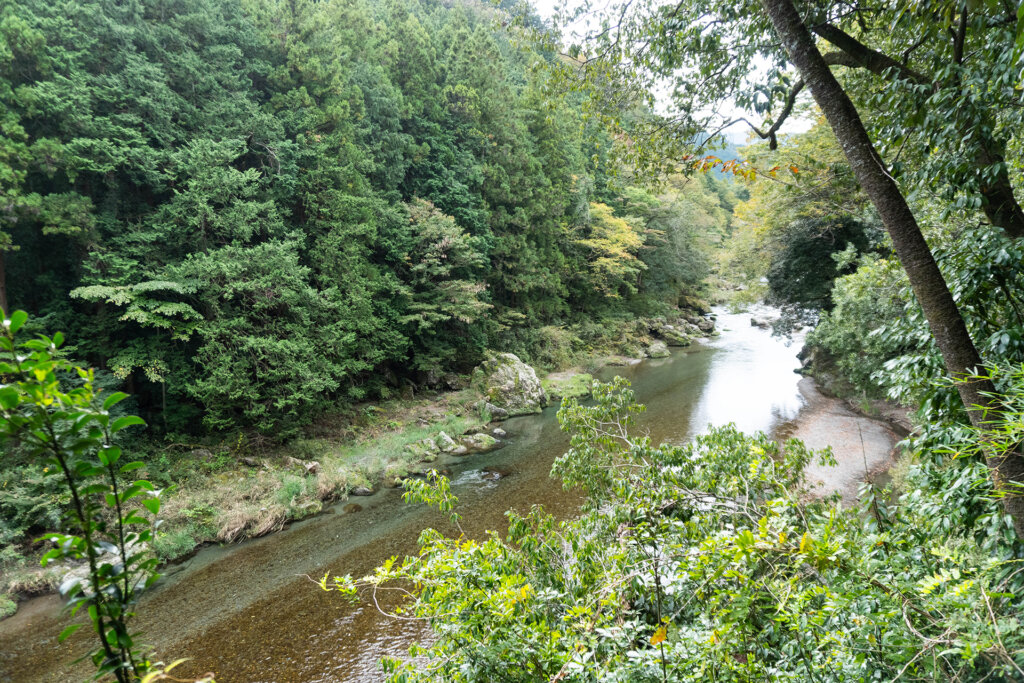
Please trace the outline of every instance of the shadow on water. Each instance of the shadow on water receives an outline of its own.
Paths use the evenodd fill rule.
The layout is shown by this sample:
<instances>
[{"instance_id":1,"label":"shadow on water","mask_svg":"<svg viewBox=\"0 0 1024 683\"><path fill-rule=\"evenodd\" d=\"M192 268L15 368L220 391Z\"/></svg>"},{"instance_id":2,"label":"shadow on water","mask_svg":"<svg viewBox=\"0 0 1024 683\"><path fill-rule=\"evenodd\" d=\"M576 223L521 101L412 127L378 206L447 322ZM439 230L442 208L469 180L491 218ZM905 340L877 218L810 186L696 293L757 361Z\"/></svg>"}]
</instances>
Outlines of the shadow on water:
<instances>
[{"instance_id":1,"label":"shadow on water","mask_svg":"<svg viewBox=\"0 0 1024 683\"><path fill-rule=\"evenodd\" d=\"M308 580L329 573L362 576L389 557L414 553L420 530L431 526L452 533L441 516L425 507L402 505L399 490L385 490L361 500L362 512L328 514L297 523L282 532L235 546L204 549L179 572L166 578L142 601L138 626L161 657L190 656L188 674L214 671L222 683L379 681L383 678L378 662L382 655L405 655L409 641L429 635L418 621L383 618L369 597L355 606L321 590ZM656 441L684 442L711 424L736 423L742 430L770 430L795 416L802 404L797 385L797 346L789 346L750 324L750 315L718 312L719 338L675 352L672 357L600 372L602 380L618 374L630 379L640 401L649 405L639 424ZM539 415L505 421L508 445L499 451L460 460L452 467L453 490L459 497L464 529L478 539L488 530L505 530L505 510L525 511L537 503L559 517L569 517L578 509L579 497L548 476L553 460L565 450L568 439L558 428L554 406ZM63 645L55 642L65 620L56 598L48 597L28 602L16 616L0 623L0 681L63 681L86 678L88 670L67 665L92 645L85 628ZM489 465L512 471L499 481L489 481L480 474ZM394 606L393 595L380 595L382 608Z\"/></svg>"}]
</instances>

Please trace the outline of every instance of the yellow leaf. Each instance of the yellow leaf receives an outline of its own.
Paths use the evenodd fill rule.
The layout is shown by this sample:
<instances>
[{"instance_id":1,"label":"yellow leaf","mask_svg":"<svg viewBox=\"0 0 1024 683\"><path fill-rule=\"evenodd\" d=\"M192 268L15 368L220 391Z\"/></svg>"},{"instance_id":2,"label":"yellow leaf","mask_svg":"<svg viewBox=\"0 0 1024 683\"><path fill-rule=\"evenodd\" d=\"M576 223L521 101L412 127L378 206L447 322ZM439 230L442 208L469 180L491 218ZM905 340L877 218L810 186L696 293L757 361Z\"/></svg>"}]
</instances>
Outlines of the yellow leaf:
<instances>
[{"instance_id":1,"label":"yellow leaf","mask_svg":"<svg viewBox=\"0 0 1024 683\"><path fill-rule=\"evenodd\" d=\"M667 625L663 625L658 628L652 636L650 640L651 644L657 645L665 641L667 636Z\"/></svg>"}]
</instances>

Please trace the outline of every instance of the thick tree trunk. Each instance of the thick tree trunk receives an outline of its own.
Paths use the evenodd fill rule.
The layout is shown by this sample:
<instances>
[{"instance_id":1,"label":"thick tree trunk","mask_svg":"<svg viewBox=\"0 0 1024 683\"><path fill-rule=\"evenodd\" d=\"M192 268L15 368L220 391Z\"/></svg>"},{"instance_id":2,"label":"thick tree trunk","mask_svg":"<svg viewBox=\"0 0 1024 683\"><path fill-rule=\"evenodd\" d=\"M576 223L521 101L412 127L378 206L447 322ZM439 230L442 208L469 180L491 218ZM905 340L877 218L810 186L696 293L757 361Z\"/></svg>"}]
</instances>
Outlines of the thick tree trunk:
<instances>
[{"instance_id":1,"label":"thick tree trunk","mask_svg":"<svg viewBox=\"0 0 1024 683\"><path fill-rule=\"evenodd\" d=\"M1005 230L1010 237L1017 239L1024 237L1024 212L1015 197L1001 150L992 150L983 148L976 159L976 165L983 168L999 165L1000 171L993 182L982 186L981 191L985 201L983 211L992 224Z\"/></svg>"},{"instance_id":2,"label":"thick tree trunk","mask_svg":"<svg viewBox=\"0 0 1024 683\"><path fill-rule=\"evenodd\" d=\"M992 403L983 393L996 393L989 380L969 380L975 371L982 369L982 362L935 260L903 195L885 167L872 142L852 101L835 78L791 0L761 0L775 30L833 130L860 184L877 209L929 324L933 336L942 355L947 372L956 380L961 399L976 427L985 428L983 410ZM1011 494L1004 498L1005 509L1012 515L1019 534L1024 538L1024 497L1010 493L1008 482L1024 482L1024 458L1012 453L1009 457L993 455L986 460L998 491Z\"/></svg>"},{"instance_id":3,"label":"thick tree trunk","mask_svg":"<svg viewBox=\"0 0 1024 683\"><path fill-rule=\"evenodd\" d=\"M0 308L8 317L11 312L8 308L8 303L6 279L5 261L6 253L2 250L0 250Z\"/></svg>"}]
</instances>

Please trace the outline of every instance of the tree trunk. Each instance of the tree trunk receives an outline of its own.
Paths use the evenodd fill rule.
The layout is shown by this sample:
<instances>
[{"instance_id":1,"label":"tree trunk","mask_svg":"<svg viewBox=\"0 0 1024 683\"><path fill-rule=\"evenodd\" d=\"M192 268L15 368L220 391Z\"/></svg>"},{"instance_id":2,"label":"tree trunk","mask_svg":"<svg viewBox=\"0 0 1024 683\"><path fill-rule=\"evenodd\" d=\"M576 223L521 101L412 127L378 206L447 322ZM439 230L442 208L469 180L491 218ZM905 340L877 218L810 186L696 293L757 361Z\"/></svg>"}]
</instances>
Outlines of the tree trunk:
<instances>
[{"instance_id":1,"label":"tree trunk","mask_svg":"<svg viewBox=\"0 0 1024 683\"><path fill-rule=\"evenodd\" d=\"M983 147L976 158L976 165L981 169L999 164L1000 170L994 181L989 184L982 184L981 193L984 199L983 210L986 216L992 224L1003 229L1011 238L1018 239L1024 237L1024 212L1015 197L1001 150L994 150Z\"/></svg>"},{"instance_id":2,"label":"tree trunk","mask_svg":"<svg viewBox=\"0 0 1024 683\"><path fill-rule=\"evenodd\" d=\"M9 317L11 312L8 308L8 304L5 263L6 253L2 250L0 250L0 311L2 311Z\"/></svg>"},{"instance_id":3,"label":"tree trunk","mask_svg":"<svg viewBox=\"0 0 1024 683\"><path fill-rule=\"evenodd\" d=\"M775 30L829 123L862 187L878 211L925 316L949 374L956 382L961 399L975 427L986 429L984 409L992 403L983 393L995 394L994 386L987 380L969 379L982 368L982 362L935 260L903 195L882 162L850 98L835 78L791 0L761 0ZM1011 453L1007 456L991 455L986 460L997 490L1006 495L1003 500L1006 511L1012 516L1018 532L1024 539L1024 498L1010 490L1009 482L1024 482L1024 457Z\"/></svg>"}]
</instances>

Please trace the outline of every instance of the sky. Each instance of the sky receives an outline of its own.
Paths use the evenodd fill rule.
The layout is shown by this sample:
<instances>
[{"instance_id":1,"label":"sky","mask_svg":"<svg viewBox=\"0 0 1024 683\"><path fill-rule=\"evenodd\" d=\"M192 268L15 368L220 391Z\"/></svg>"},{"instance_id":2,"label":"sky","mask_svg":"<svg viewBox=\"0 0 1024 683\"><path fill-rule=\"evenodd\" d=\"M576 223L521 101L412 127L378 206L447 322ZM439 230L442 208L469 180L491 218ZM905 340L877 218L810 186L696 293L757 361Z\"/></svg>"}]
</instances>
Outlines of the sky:
<instances>
[{"instance_id":1,"label":"sky","mask_svg":"<svg viewBox=\"0 0 1024 683\"><path fill-rule=\"evenodd\" d=\"M750 142L751 132L748 126L738 123L725 130L724 134L734 145L743 145ZM789 118L779 131L784 134L800 133L809 129L814 122L811 118L794 116ZM550 19L564 0L527 0L544 19ZM721 115L733 118L744 116L754 122L758 121L759 116L733 106L726 105L721 108ZM579 38L587 28L585 20L563 29L563 35L570 35L576 33ZM594 6L599 13L602 8L610 7L617 4L616 0L594 0ZM580 4L580 0L569 0L569 9ZM668 105L664 109L669 110Z\"/></svg>"}]
</instances>

